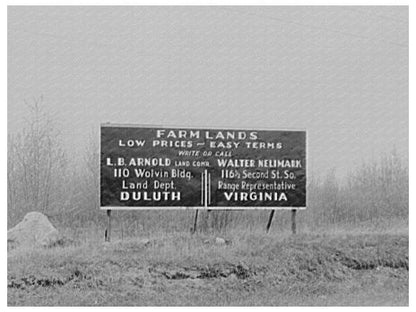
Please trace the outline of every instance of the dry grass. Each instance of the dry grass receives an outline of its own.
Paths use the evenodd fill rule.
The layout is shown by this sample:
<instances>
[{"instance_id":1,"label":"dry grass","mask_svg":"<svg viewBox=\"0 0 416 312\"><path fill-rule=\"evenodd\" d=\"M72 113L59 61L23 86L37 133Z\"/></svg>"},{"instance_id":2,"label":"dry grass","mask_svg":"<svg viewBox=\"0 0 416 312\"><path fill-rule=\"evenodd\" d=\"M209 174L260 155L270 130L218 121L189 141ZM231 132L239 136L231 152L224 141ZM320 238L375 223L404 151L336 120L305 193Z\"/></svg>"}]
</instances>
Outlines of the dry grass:
<instances>
[{"instance_id":1,"label":"dry grass","mask_svg":"<svg viewBox=\"0 0 416 312\"><path fill-rule=\"evenodd\" d=\"M408 305L408 236L401 234L304 234L293 236L287 233L272 234L235 232L225 237L232 243L221 245L215 244L215 236L199 234L192 236L187 233L158 234L145 239L131 238L104 244L101 239L80 241L72 245L48 249L12 250L8 256L8 305L317 305L336 304L353 305ZM381 298L377 293L385 293Z\"/></svg>"}]
</instances>

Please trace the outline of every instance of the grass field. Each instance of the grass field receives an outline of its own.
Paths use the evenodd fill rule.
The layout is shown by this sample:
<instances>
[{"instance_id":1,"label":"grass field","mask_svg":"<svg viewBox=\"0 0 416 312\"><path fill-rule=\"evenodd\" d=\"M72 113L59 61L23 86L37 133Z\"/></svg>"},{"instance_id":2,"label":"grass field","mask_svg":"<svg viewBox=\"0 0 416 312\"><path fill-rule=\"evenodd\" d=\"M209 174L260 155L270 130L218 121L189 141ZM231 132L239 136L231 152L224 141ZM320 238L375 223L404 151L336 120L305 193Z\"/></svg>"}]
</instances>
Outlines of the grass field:
<instances>
[{"instance_id":1,"label":"grass field","mask_svg":"<svg viewBox=\"0 0 416 312\"><path fill-rule=\"evenodd\" d=\"M124 306L177 306L186 305L213 306L217 305L246 306L289 306L340 305L359 306L408 305L408 233L364 233L301 234L293 235L278 233L267 234L259 233L246 234L242 232L228 234L226 244L215 243L215 236L202 234L174 233L145 238L132 238L105 243L101 240L89 240L46 249L14 249L8 251L8 306L34 305L39 306L107 305Z\"/></svg>"}]
</instances>

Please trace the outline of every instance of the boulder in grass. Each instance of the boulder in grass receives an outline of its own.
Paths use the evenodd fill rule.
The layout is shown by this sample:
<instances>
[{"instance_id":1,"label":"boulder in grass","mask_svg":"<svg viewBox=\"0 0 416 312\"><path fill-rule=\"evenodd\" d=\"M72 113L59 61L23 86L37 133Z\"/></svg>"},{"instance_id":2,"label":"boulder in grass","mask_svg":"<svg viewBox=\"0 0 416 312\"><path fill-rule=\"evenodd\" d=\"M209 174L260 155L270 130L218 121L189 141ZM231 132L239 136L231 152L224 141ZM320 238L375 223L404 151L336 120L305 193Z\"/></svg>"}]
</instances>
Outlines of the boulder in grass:
<instances>
[{"instance_id":1,"label":"boulder in grass","mask_svg":"<svg viewBox=\"0 0 416 312\"><path fill-rule=\"evenodd\" d=\"M58 230L53 226L45 215L39 212L31 212L26 214L23 220L14 227L8 231L8 242L14 247L22 247L41 246L46 247L55 245L59 242L61 238Z\"/></svg>"},{"instance_id":2,"label":"boulder in grass","mask_svg":"<svg viewBox=\"0 0 416 312\"><path fill-rule=\"evenodd\" d=\"M226 244L226 240L224 238L216 237L215 240L215 244L220 245L224 245Z\"/></svg>"}]
</instances>

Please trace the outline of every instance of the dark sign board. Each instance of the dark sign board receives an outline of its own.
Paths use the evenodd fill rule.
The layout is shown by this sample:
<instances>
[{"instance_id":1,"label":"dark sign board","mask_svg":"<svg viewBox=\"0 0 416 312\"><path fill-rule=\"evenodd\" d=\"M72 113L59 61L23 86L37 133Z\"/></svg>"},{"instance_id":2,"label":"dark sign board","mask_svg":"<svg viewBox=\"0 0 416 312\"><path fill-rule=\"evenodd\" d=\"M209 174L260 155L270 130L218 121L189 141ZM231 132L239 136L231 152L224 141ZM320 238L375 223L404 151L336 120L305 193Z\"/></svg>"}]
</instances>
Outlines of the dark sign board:
<instances>
[{"instance_id":1,"label":"dark sign board","mask_svg":"<svg viewBox=\"0 0 416 312\"><path fill-rule=\"evenodd\" d=\"M176 208L187 207L215 209L284 208L306 208L306 131L295 131L212 129L175 128L104 124L101 127L101 187L100 200L102 209L152 209L152 207Z\"/></svg>"}]
</instances>

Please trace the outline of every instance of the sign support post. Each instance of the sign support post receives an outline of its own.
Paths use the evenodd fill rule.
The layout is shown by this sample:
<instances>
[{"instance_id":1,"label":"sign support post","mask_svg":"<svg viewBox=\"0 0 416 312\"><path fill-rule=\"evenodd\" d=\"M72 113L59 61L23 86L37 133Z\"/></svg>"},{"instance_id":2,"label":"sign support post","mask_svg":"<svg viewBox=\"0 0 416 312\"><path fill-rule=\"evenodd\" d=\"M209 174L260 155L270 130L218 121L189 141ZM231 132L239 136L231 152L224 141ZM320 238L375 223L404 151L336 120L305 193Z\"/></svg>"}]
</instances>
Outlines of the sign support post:
<instances>
[{"instance_id":1,"label":"sign support post","mask_svg":"<svg viewBox=\"0 0 416 312\"><path fill-rule=\"evenodd\" d=\"M111 234L111 210L107 210L107 214L108 218L107 228L105 232L105 240L106 242L110 242Z\"/></svg>"},{"instance_id":2,"label":"sign support post","mask_svg":"<svg viewBox=\"0 0 416 312\"><path fill-rule=\"evenodd\" d=\"M195 213L194 223L191 231L191 234L194 234L196 231L198 216L199 210L197 209Z\"/></svg>"},{"instance_id":3,"label":"sign support post","mask_svg":"<svg viewBox=\"0 0 416 312\"><path fill-rule=\"evenodd\" d=\"M270 213L269 218L266 229L266 233L268 233L271 226L272 220L275 212L274 208Z\"/></svg>"},{"instance_id":4,"label":"sign support post","mask_svg":"<svg viewBox=\"0 0 416 312\"><path fill-rule=\"evenodd\" d=\"M296 234L296 209L292 209L291 222L291 226L292 234Z\"/></svg>"}]
</instances>

